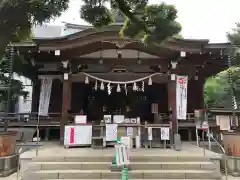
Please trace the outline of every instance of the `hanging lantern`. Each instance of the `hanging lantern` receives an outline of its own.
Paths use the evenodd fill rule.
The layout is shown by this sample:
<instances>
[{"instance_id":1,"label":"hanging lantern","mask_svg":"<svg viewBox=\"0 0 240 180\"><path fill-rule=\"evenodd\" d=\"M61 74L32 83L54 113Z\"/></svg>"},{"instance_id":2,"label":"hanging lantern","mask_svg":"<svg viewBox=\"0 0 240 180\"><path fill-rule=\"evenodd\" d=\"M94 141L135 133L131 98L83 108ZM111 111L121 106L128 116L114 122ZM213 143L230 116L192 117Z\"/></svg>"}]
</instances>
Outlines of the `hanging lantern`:
<instances>
[{"instance_id":1,"label":"hanging lantern","mask_svg":"<svg viewBox=\"0 0 240 180\"><path fill-rule=\"evenodd\" d=\"M121 89L119 83L117 86L117 92L121 92Z\"/></svg>"},{"instance_id":2,"label":"hanging lantern","mask_svg":"<svg viewBox=\"0 0 240 180\"><path fill-rule=\"evenodd\" d=\"M96 80L94 89L97 90L97 87L98 85Z\"/></svg>"},{"instance_id":3,"label":"hanging lantern","mask_svg":"<svg viewBox=\"0 0 240 180\"><path fill-rule=\"evenodd\" d=\"M143 93L144 91L144 81L142 81L142 86L141 89Z\"/></svg>"},{"instance_id":4,"label":"hanging lantern","mask_svg":"<svg viewBox=\"0 0 240 180\"><path fill-rule=\"evenodd\" d=\"M133 91L137 91L137 87L136 82L134 82L133 87Z\"/></svg>"},{"instance_id":5,"label":"hanging lantern","mask_svg":"<svg viewBox=\"0 0 240 180\"><path fill-rule=\"evenodd\" d=\"M101 81L100 90L104 90L104 83L102 82Z\"/></svg>"},{"instance_id":6,"label":"hanging lantern","mask_svg":"<svg viewBox=\"0 0 240 180\"><path fill-rule=\"evenodd\" d=\"M89 79L87 75L85 78L85 84L89 84Z\"/></svg>"},{"instance_id":7,"label":"hanging lantern","mask_svg":"<svg viewBox=\"0 0 240 180\"><path fill-rule=\"evenodd\" d=\"M126 111L129 112L130 110L130 108L127 104L126 109Z\"/></svg>"},{"instance_id":8,"label":"hanging lantern","mask_svg":"<svg viewBox=\"0 0 240 180\"><path fill-rule=\"evenodd\" d=\"M106 112L106 106L104 104L102 110L103 108L103 112Z\"/></svg>"},{"instance_id":9,"label":"hanging lantern","mask_svg":"<svg viewBox=\"0 0 240 180\"><path fill-rule=\"evenodd\" d=\"M152 78L150 77L149 76L148 85L152 85Z\"/></svg>"}]
</instances>

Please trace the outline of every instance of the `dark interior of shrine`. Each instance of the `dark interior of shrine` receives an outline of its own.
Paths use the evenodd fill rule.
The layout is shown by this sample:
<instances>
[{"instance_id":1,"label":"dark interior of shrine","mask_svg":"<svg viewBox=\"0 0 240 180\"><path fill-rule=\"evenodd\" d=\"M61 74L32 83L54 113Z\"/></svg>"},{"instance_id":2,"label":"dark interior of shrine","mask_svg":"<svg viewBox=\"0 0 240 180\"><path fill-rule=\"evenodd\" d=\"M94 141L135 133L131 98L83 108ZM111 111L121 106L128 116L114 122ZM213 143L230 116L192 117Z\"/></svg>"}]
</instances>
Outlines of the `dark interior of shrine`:
<instances>
[{"instance_id":1,"label":"dark interior of shrine","mask_svg":"<svg viewBox=\"0 0 240 180\"><path fill-rule=\"evenodd\" d=\"M106 86L103 91L99 89L99 86L97 90L94 89L94 84L74 83L72 85L72 92L71 109L72 113L78 113L82 112L87 115L88 121L98 120L102 120L104 114L119 115L125 115L125 117L132 118L140 117L141 121L144 122L144 121L153 122L154 117L151 111L151 103L158 103L158 108L160 113L168 113L167 84L158 84L154 83L150 86L144 86L144 92L142 89L142 85L140 82L138 85L138 91L132 91L132 85L127 87L127 94L122 85L121 92L117 92L117 87L112 85L111 94L109 95Z\"/></svg>"},{"instance_id":2,"label":"dark interior of shrine","mask_svg":"<svg viewBox=\"0 0 240 180\"><path fill-rule=\"evenodd\" d=\"M112 85L111 94L108 96L107 87L106 83L104 90L100 90L100 82L98 87L95 91L95 82L91 82L90 84L86 84L83 82L72 82L71 95L71 102L70 113L79 114L82 110L87 116L89 121L98 121L102 120L104 114L121 114L127 117L132 118L140 117L142 124L144 121L153 122L154 116L151 111L151 103L158 103L158 113L169 113L168 94L168 90L167 83L153 83L150 87L146 81L144 88L144 93L142 90L142 82L138 83L139 91L133 91L132 85L128 85L127 96L124 90L124 85L121 86L121 92L117 92L117 86ZM198 81L193 80L189 80L188 85L188 95L187 108L189 113L193 113L195 109L201 109L203 106L203 83ZM53 82L49 110L49 112L54 113L60 113L62 109L62 84L61 80L54 80ZM37 112L38 108L38 104L40 91L40 82L39 80L35 90L36 98L33 104L33 112Z\"/></svg>"}]
</instances>

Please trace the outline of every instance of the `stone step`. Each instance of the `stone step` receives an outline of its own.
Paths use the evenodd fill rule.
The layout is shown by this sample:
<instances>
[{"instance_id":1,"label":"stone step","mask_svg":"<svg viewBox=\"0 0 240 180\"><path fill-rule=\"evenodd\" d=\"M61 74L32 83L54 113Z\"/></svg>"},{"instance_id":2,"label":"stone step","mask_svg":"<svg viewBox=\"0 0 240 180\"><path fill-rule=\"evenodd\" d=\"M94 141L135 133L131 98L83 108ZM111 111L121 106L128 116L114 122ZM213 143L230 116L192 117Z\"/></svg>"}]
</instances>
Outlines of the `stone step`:
<instances>
[{"instance_id":1,"label":"stone step","mask_svg":"<svg viewBox=\"0 0 240 180\"><path fill-rule=\"evenodd\" d=\"M216 165L214 163L210 162L131 162L129 166L130 170L212 170L216 169ZM33 170L109 170L111 167L111 162L33 162L35 163L30 163L30 167L33 167L32 171Z\"/></svg>"},{"instance_id":2,"label":"stone step","mask_svg":"<svg viewBox=\"0 0 240 180\"><path fill-rule=\"evenodd\" d=\"M212 158L209 157L199 156L151 156L147 155L143 156L131 156L131 153L130 155L130 161L133 162L195 162L201 162L208 161ZM33 161L38 162L111 162L114 158L114 156L76 156L78 157L72 156L65 157L55 156L49 156L51 157L45 156L47 157L37 157L33 158Z\"/></svg>"},{"instance_id":3,"label":"stone step","mask_svg":"<svg viewBox=\"0 0 240 180\"><path fill-rule=\"evenodd\" d=\"M143 170L145 171L139 170L134 170L129 172L129 179L217 179L221 178L221 174L215 173L214 171L208 170ZM28 175L28 179L120 179L121 177L121 172L112 172L108 170L45 170L41 171L37 171L32 173Z\"/></svg>"}]
</instances>

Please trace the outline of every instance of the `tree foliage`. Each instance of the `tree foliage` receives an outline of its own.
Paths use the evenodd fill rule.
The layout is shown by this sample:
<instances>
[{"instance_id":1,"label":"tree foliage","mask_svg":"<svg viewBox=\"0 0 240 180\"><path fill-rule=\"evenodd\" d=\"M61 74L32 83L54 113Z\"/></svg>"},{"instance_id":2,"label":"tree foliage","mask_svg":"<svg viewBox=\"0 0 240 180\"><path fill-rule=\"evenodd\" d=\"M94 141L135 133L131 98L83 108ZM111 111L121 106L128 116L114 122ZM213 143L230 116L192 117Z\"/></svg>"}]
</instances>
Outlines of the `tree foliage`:
<instances>
[{"instance_id":1,"label":"tree foliage","mask_svg":"<svg viewBox=\"0 0 240 180\"><path fill-rule=\"evenodd\" d=\"M141 40L146 43L154 43L159 44L168 38L178 34L181 30L180 24L176 20L177 16L177 12L176 8L172 5L168 5L164 3L157 5L149 5L147 0L84 0L84 4L80 11L82 18L97 28L108 25L114 22L114 18L112 15L112 10L118 10L123 14L125 18L124 25L119 33L123 38L123 36ZM107 3L111 3L111 9L106 8Z\"/></svg>"},{"instance_id":2,"label":"tree foliage","mask_svg":"<svg viewBox=\"0 0 240 180\"><path fill-rule=\"evenodd\" d=\"M209 107L217 107L232 108L232 101L231 86L228 82L229 75L228 73L229 69L232 73L232 74L234 93L239 108L240 102L240 68L236 66L235 66L228 69L217 74L216 76L208 78L205 84L204 91L204 96L205 104Z\"/></svg>"},{"instance_id":3,"label":"tree foliage","mask_svg":"<svg viewBox=\"0 0 240 180\"><path fill-rule=\"evenodd\" d=\"M232 44L237 46L240 45L240 23L236 23L236 27L232 29L232 31L227 33L227 37L228 39Z\"/></svg>"},{"instance_id":4,"label":"tree foliage","mask_svg":"<svg viewBox=\"0 0 240 180\"><path fill-rule=\"evenodd\" d=\"M15 42L29 37L32 26L37 23L42 23L60 15L63 11L67 9L68 5L68 0L0 0L0 56L3 55L4 50L6 46L12 42Z\"/></svg>"},{"instance_id":5,"label":"tree foliage","mask_svg":"<svg viewBox=\"0 0 240 180\"><path fill-rule=\"evenodd\" d=\"M21 81L15 79L11 79L8 77L12 75L8 74L11 73L11 70L9 66L10 65L9 62L11 61L13 62L13 66L12 68L13 72L16 72L14 74L22 75L22 74L24 71L26 62L24 60L23 56L19 55L13 56L13 59L10 54L11 53L8 49L8 51L5 51L4 55L0 61L0 102L7 102L9 97L11 101L11 102L16 101L18 96L20 95L27 96L28 94L23 89L23 85ZM9 92L9 88L11 88L10 95ZM11 60L9 59L12 58Z\"/></svg>"},{"instance_id":6,"label":"tree foliage","mask_svg":"<svg viewBox=\"0 0 240 180\"><path fill-rule=\"evenodd\" d=\"M240 23L236 23L236 28L232 29L232 31L228 32L227 35L228 40L234 45L233 51L231 51L232 66L228 69L219 73L216 76L208 78L205 84L204 94L205 96L205 104L209 107L217 107L232 108L232 95L234 95L239 108L240 100L240 67L239 69L240 59L239 49L240 41ZM232 86L229 82L229 70L232 75L233 84Z\"/></svg>"},{"instance_id":7,"label":"tree foliage","mask_svg":"<svg viewBox=\"0 0 240 180\"><path fill-rule=\"evenodd\" d=\"M33 25L37 24L41 24L51 19L60 15L63 11L67 9L68 5L68 0L0 0L0 101L5 101L9 98L8 92L9 82L8 74L9 72L9 59L4 58L5 50L7 46L13 42L17 42L21 40L25 40L29 38L31 34L31 29ZM24 74L26 71L26 67L30 66L24 61L22 56L16 55L13 61L13 71L20 75ZM23 91L22 83L17 80L12 80L10 99L14 100L20 95L26 95L26 92Z\"/></svg>"}]
</instances>

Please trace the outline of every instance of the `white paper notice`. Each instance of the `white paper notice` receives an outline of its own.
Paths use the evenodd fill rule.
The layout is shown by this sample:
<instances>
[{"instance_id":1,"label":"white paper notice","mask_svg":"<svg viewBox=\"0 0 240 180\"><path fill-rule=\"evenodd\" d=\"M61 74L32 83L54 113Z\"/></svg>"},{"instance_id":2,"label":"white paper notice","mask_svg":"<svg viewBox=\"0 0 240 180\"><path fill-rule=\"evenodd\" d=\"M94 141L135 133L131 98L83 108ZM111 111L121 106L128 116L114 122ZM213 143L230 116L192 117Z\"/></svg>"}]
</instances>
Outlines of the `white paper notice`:
<instances>
[{"instance_id":1,"label":"white paper notice","mask_svg":"<svg viewBox=\"0 0 240 180\"><path fill-rule=\"evenodd\" d=\"M148 140L153 140L152 133L152 128L150 127L148 127Z\"/></svg>"},{"instance_id":2,"label":"white paper notice","mask_svg":"<svg viewBox=\"0 0 240 180\"><path fill-rule=\"evenodd\" d=\"M113 122L119 124L120 123L124 123L125 118L124 115L114 115L113 118Z\"/></svg>"},{"instance_id":3,"label":"white paper notice","mask_svg":"<svg viewBox=\"0 0 240 180\"><path fill-rule=\"evenodd\" d=\"M169 128L164 128L166 127L162 128L161 129L161 140L169 140L170 139L169 134Z\"/></svg>"},{"instance_id":4,"label":"white paper notice","mask_svg":"<svg viewBox=\"0 0 240 180\"><path fill-rule=\"evenodd\" d=\"M117 139L117 131L118 125L116 124L106 124L106 141L116 141Z\"/></svg>"},{"instance_id":5,"label":"white paper notice","mask_svg":"<svg viewBox=\"0 0 240 180\"><path fill-rule=\"evenodd\" d=\"M75 123L78 124L86 124L87 122L87 116L85 115L76 115L75 118Z\"/></svg>"},{"instance_id":6,"label":"white paper notice","mask_svg":"<svg viewBox=\"0 0 240 180\"><path fill-rule=\"evenodd\" d=\"M132 135L133 137L133 127L127 127L127 136L131 137Z\"/></svg>"}]
</instances>

